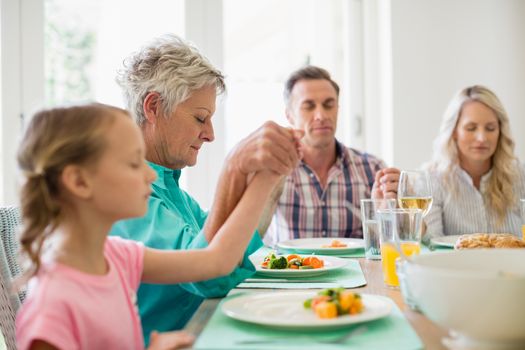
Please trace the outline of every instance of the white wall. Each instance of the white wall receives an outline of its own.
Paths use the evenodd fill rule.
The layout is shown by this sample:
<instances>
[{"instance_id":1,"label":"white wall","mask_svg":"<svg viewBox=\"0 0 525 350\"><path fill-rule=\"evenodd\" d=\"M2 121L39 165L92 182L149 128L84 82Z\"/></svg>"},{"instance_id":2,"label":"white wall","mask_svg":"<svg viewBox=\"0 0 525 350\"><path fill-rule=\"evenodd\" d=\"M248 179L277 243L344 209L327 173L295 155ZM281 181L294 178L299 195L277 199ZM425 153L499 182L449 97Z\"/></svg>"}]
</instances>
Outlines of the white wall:
<instances>
[{"instance_id":1,"label":"white wall","mask_svg":"<svg viewBox=\"0 0 525 350\"><path fill-rule=\"evenodd\" d=\"M525 161L525 45L525 0L391 0L392 89L393 93L393 163L402 168L415 168L431 157L433 139L437 134L442 114L448 102L456 91L470 84L483 84L492 89L502 101L510 117L513 135L517 143L517 153L521 161Z\"/></svg>"},{"instance_id":2,"label":"white wall","mask_svg":"<svg viewBox=\"0 0 525 350\"><path fill-rule=\"evenodd\" d=\"M214 130L216 137L214 142L204 145L203 149L199 154L197 164L193 167L185 168L182 173L181 186L191 194L203 208L209 209L212 204L217 183L225 156L224 128L224 105L220 96L217 102L215 113L213 117ZM199 49L217 68L222 69L223 65L223 44L222 1L216 0L186 0L185 7L186 18L185 27L185 38L195 44Z\"/></svg>"}]
</instances>

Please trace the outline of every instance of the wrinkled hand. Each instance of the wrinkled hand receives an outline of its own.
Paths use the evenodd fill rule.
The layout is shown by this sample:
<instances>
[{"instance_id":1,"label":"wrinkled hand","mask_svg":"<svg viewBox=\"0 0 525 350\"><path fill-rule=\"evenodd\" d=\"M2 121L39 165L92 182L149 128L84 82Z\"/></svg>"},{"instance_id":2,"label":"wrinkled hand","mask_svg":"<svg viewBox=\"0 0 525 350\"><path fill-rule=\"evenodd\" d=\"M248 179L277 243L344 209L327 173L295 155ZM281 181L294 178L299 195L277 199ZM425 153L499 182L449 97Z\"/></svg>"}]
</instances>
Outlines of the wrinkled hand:
<instances>
[{"instance_id":1,"label":"wrinkled hand","mask_svg":"<svg viewBox=\"0 0 525 350\"><path fill-rule=\"evenodd\" d=\"M160 333L153 331L150 336L150 344L147 350L169 350L186 348L191 346L195 340L194 336L190 334L183 331L166 332Z\"/></svg>"},{"instance_id":2,"label":"wrinkled hand","mask_svg":"<svg viewBox=\"0 0 525 350\"><path fill-rule=\"evenodd\" d=\"M385 168L378 171L375 176L375 180L372 191L372 198L377 199L397 199L397 192L399 181L400 173L399 169L395 168Z\"/></svg>"},{"instance_id":3,"label":"wrinkled hand","mask_svg":"<svg viewBox=\"0 0 525 350\"><path fill-rule=\"evenodd\" d=\"M269 121L246 138L239 143L231 152L228 160L233 168L246 176L262 170L270 170L282 176L290 174L297 165L302 156L300 144L300 140L305 133L300 130L295 130L283 127L273 122Z\"/></svg>"},{"instance_id":4,"label":"wrinkled hand","mask_svg":"<svg viewBox=\"0 0 525 350\"><path fill-rule=\"evenodd\" d=\"M271 170L265 169L266 170L261 170L251 174L248 177L248 183L251 182L251 177L252 179L254 175L259 174L262 176L265 181L265 182L270 183L274 186L275 186L280 183L284 183L284 178L285 176L279 174Z\"/></svg>"}]
</instances>

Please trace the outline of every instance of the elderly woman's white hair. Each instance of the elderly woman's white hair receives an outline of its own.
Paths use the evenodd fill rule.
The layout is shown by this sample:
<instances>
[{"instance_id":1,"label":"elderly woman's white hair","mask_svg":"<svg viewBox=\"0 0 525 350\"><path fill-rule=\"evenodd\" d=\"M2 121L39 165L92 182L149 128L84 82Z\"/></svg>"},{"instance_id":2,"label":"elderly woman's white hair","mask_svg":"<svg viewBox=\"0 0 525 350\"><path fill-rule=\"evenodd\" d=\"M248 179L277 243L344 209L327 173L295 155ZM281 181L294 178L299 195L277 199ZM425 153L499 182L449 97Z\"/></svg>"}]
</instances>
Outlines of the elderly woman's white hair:
<instances>
[{"instance_id":1,"label":"elderly woman's white hair","mask_svg":"<svg viewBox=\"0 0 525 350\"><path fill-rule=\"evenodd\" d=\"M514 153L515 144L511 135L508 116L498 97L490 90L483 86L475 85L460 90L450 102L443 116L440 132L434 143L434 153L432 162L428 168L436 170L443 175L445 186L450 188L453 195L457 194L456 185L452 178L455 168L459 166L459 160L457 144L453 137L462 109L466 102L473 101L478 101L493 110L498 119L500 132L496 149L492 159L492 172L486 192L487 207L492 209L502 223L508 210L515 205L516 201L513 185L519 178L519 163Z\"/></svg>"},{"instance_id":2,"label":"elderly woman's white hair","mask_svg":"<svg viewBox=\"0 0 525 350\"><path fill-rule=\"evenodd\" d=\"M138 125L142 125L145 120L143 105L144 100L148 93L153 92L159 93L162 101L163 111L167 117L177 106L191 96L192 92L208 85L215 86L218 94L224 93L225 89L224 75L212 65L194 46L175 35L167 34L153 40L137 52L125 59L123 67L118 71L117 82L123 90L125 101L128 109L134 117Z\"/></svg>"}]
</instances>

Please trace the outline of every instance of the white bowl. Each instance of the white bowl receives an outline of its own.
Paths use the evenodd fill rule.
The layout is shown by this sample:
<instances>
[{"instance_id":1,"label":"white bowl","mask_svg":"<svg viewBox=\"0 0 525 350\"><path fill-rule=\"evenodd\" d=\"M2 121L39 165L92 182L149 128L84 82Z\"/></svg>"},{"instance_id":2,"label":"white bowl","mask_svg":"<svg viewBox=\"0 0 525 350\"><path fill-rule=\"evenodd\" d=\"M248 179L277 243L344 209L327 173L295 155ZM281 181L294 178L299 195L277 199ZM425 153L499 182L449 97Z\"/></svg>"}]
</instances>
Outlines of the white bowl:
<instances>
[{"instance_id":1,"label":"white bowl","mask_svg":"<svg viewBox=\"0 0 525 350\"><path fill-rule=\"evenodd\" d=\"M473 250L450 251L419 255L413 259L413 263L407 263L404 267L406 282L410 295L422 312L435 322L458 333L462 338L471 340L475 343L501 345L525 349L525 249L479 249Z\"/></svg>"}]
</instances>

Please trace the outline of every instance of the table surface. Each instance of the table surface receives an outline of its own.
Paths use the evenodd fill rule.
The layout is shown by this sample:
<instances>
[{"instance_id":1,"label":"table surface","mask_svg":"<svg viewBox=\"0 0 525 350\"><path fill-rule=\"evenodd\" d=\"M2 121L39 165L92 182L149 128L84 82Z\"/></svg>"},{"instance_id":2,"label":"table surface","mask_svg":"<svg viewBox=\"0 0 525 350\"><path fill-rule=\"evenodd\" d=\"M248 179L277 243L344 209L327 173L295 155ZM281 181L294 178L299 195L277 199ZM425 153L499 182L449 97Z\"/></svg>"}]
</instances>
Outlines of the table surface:
<instances>
[{"instance_id":1,"label":"table surface","mask_svg":"<svg viewBox=\"0 0 525 350\"><path fill-rule=\"evenodd\" d=\"M359 261L367 282L366 286L359 288L351 289L357 292L387 296L393 300L399 307L424 344L424 349L447 349L441 344L441 339L447 335L446 330L438 326L422 314L414 311L404 304L401 293L397 290L386 287L383 281L383 277L381 265L381 261L361 258L357 261ZM198 337L216 309L221 299L216 298L205 300L184 329ZM258 292L265 290L257 289ZM250 289L242 289L245 291Z\"/></svg>"}]
</instances>

